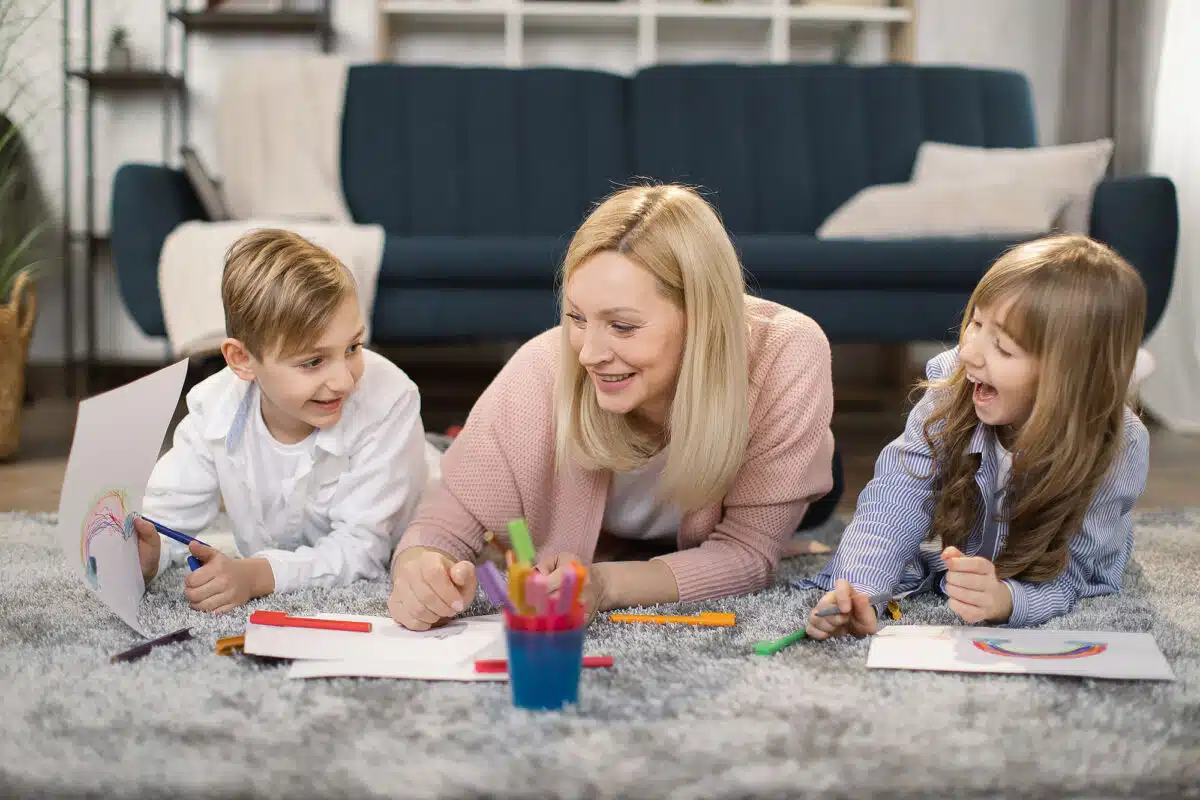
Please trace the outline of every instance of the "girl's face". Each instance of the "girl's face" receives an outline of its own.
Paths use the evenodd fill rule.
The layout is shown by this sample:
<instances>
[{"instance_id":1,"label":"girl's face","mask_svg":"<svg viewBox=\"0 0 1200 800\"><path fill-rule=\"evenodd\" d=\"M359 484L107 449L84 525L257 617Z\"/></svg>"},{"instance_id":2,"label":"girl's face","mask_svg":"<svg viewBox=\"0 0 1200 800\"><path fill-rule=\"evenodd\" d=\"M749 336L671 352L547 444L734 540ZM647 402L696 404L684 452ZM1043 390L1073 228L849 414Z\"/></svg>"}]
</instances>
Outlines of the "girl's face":
<instances>
[{"instance_id":1,"label":"girl's face","mask_svg":"<svg viewBox=\"0 0 1200 800\"><path fill-rule=\"evenodd\" d=\"M1028 420L1033 410L1037 386L1038 360L1019 346L1005 328L1005 317L1012 304L1011 299L990 308L976 308L960 345L960 356L970 382L974 384L973 399L976 415L985 424L999 427L1008 426L1015 432Z\"/></svg>"},{"instance_id":2,"label":"girl's face","mask_svg":"<svg viewBox=\"0 0 1200 800\"><path fill-rule=\"evenodd\" d=\"M685 339L685 317L683 311L661 294L652 273L617 253L603 251L574 270L565 288L567 323L572 348L593 382L599 406L608 413L633 413L656 427L665 423L678 380Z\"/></svg>"}]
</instances>

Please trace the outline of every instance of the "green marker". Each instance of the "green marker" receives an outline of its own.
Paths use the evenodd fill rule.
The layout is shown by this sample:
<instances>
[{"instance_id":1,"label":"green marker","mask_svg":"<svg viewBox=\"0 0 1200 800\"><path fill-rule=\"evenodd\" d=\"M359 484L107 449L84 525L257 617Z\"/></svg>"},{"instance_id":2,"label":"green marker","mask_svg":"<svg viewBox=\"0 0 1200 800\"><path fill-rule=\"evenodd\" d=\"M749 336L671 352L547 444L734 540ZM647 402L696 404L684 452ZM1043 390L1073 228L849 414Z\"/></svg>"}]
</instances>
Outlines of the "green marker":
<instances>
[{"instance_id":1,"label":"green marker","mask_svg":"<svg viewBox=\"0 0 1200 800\"><path fill-rule=\"evenodd\" d=\"M532 565L536 556L531 537L525 519L521 518L508 522L508 531L514 552L518 560L522 563Z\"/></svg>"},{"instance_id":2,"label":"green marker","mask_svg":"<svg viewBox=\"0 0 1200 800\"><path fill-rule=\"evenodd\" d=\"M772 655L789 646L807 637L806 629L802 629L796 632L775 640L771 640L761 641L755 644L754 651L757 655Z\"/></svg>"}]
</instances>

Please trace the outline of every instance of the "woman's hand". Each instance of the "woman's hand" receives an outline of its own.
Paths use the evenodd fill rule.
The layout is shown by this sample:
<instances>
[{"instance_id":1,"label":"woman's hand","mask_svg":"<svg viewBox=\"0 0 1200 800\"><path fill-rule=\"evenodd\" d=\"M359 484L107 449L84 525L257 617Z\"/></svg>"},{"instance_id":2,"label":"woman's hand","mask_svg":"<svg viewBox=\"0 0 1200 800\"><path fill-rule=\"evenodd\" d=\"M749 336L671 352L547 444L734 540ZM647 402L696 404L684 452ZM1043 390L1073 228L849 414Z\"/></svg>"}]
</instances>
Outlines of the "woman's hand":
<instances>
[{"instance_id":1,"label":"woman's hand","mask_svg":"<svg viewBox=\"0 0 1200 800\"><path fill-rule=\"evenodd\" d=\"M452 618L467 607L475 597L477 585L475 566L471 561L455 561L444 553L429 548L415 547L402 553L396 560L393 570L393 587L388 602L389 613L398 624L415 631L426 631L443 620Z\"/></svg>"},{"instance_id":2,"label":"woman's hand","mask_svg":"<svg viewBox=\"0 0 1200 800\"><path fill-rule=\"evenodd\" d=\"M864 636L874 634L878 629L877 614L867 595L857 592L846 580L838 580L833 591L826 593L811 612L806 627L808 637L818 640L845 635ZM817 613L829 607L837 607L841 613L825 617L818 617Z\"/></svg>"},{"instance_id":3,"label":"woman's hand","mask_svg":"<svg viewBox=\"0 0 1200 800\"><path fill-rule=\"evenodd\" d=\"M1007 584L997 578L993 562L981 557L967 557L955 547L947 547L940 556L947 565L946 592L949 599L949 607L967 623L990 622L1003 622L1008 620L1013 610L1012 594Z\"/></svg>"},{"instance_id":4,"label":"woman's hand","mask_svg":"<svg viewBox=\"0 0 1200 800\"><path fill-rule=\"evenodd\" d=\"M602 565L594 564L587 570L587 577L580 598L585 608L585 618L589 623L598 611L605 610L604 605L606 601L605 586ZM547 576L547 585L549 596L553 599L557 598L561 589L565 572L571 564L583 565L582 559L572 553L560 553L540 560L536 568Z\"/></svg>"}]
</instances>

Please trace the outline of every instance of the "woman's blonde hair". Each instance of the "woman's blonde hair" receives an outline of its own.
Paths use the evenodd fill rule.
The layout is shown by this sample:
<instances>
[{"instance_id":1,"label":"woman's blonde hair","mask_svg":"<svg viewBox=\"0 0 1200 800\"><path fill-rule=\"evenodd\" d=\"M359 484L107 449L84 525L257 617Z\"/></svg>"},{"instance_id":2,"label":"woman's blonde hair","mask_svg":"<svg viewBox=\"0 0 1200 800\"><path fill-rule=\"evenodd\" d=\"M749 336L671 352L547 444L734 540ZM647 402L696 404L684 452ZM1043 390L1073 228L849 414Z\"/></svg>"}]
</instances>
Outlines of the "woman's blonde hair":
<instances>
[{"instance_id":1,"label":"woman's blonde hair","mask_svg":"<svg viewBox=\"0 0 1200 800\"><path fill-rule=\"evenodd\" d=\"M1080 530L1087 507L1123 445L1124 416L1136 354L1143 336L1147 297L1141 276L1109 247L1083 236L1058 235L1022 244L1007 252L989 269L972 295L962 319L960 342L977 308L994 309L1011 299L1003 327L1023 350L1038 360L1034 410L1010 443L1014 455L1006 502L1009 530L1004 549L995 562L997 576L1041 582L1056 578L1067 565L1069 540ZM972 400L973 389L961 361L947 380L922 384L939 391L942 398L924 426L924 436L934 453L938 487L929 538L962 548L980 513L980 500L974 480L979 458L967 452L977 420Z\"/></svg>"},{"instance_id":2,"label":"woman's blonde hair","mask_svg":"<svg viewBox=\"0 0 1200 800\"><path fill-rule=\"evenodd\" d=\"M686 321L682 363L667 422L667 460L659 486L659 498L678 503L686 512L722 500L743 462L749 431L747 333L744 274L738 256L717 213L696 191L680 185L630 186L611 195L592 212L573 237L560 272L560 292L578 268L599 253L618 253L653 274L661 294L683 311ZM623 472L641 466L660 449L661 439L635 426L628 416L601 410L591 381L570 347L565 292L562 298L562 346L556 394L556 457L560 467L572 458L586 468Z\"/></svg>"}]
</instances>

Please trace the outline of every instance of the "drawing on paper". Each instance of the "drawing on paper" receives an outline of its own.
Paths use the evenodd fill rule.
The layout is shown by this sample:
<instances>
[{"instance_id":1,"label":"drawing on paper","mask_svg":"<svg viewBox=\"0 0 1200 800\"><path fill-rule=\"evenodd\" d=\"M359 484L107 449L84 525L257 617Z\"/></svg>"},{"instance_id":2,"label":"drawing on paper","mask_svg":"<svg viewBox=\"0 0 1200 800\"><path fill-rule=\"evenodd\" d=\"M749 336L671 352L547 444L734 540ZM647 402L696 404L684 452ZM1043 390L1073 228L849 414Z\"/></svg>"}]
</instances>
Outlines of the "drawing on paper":
<instances>
[{"instance_id":1,"label":"drawing on paper","mask_svg":"<svg viewBox=\"0 0 1200 800\"><path fill-rule=\"evenodd\" d=\"M971 641L975 647L988 654L1005 657L1039 659L1077 659L1098 655L1105 652L1109 646L1105 643L1076 641L1065 641L1062 645L1040 650L1022 650L1007 646L1009 639L975 639Z\"/></svg>"},{"instance_id":2,"label":"drawing on paper","mask_svg":"<svg viewBox=\"0 0 1200 800\"><path fill-rule=\"evenodd\" d=\"M99 588L100 582L96 558L92 553L92 545L99 536L113 535L128 539L134 534L131 530L127 530L125 525L127 501L126 494L120 490L111 489L104 492L90 507L84 519L80 541L80 553L82 562L85 568L88 583L94 588Z\"/></svg>"}]
</instances>

